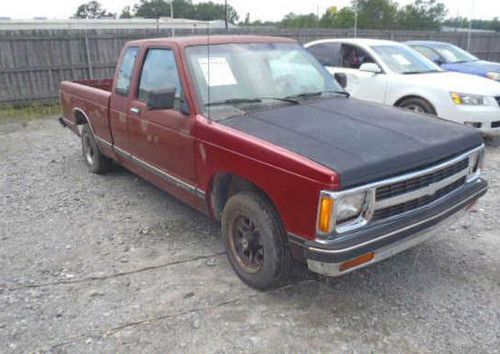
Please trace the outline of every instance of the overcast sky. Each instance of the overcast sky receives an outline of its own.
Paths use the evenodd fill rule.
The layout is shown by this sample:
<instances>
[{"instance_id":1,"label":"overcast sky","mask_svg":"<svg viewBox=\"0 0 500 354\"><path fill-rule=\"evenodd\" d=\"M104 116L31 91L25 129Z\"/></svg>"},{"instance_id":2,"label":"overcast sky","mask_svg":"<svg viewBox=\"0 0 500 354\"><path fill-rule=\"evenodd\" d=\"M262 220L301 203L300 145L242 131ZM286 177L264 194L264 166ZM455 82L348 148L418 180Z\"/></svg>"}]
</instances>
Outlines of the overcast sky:
<instances>
[{"instance_id":1,"label":"overcast sky","mask_svg":"<svg viewBox=\"0 0 500 354\"><path fill-rule=\"evenodd\" d=\"M281 19L286 13L293 12L298 14L317 13L318 7L321 14L330 6L336 6L340 8L349 4L350 0L233 0L228 0L228 3L235 7L242 20L249 12L252 21L258 19L276 21ZM28 19L37 16L52 18L68 18L74 13L78 5L89 0L3 0L0 9L0 17L23 18ZM500 18L500 0L440 0L449 8L449 16L457 16L469 17L473 8L473 18L491 19L496 16ZM119 13L123 7L128 5L132 6L137 1L131 0L99 0L108 11ZM400 5L413 2L412 0L399 0ZM223 0L211 0L217 3L223 3ZM201 2L194 0L194 3Z\"/></svg>"}]
</instances>

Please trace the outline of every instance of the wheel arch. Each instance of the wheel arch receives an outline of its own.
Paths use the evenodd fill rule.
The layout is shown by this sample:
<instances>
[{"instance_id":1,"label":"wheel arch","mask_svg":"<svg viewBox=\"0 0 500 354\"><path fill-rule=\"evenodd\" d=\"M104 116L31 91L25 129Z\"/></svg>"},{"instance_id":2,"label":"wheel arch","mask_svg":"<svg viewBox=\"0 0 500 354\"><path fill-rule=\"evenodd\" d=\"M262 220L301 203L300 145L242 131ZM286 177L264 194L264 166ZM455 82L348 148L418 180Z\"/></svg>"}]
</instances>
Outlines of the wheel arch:
<instances>
[{"instance_id":1,"label":"wheel arch","mask_svg":"<svg viewBox=\"0 0 500 354\"><path fill-rule=\"evenodd\" d=\"M419 99L424 101L428 103L432 108L437 115L437 110L435 105L427 98L421 95L415 94L408 94L406 95L405 95L396 100L393 104L393 106L398 107L405 101L411 99Z\"/></svg>"},{"instance_id":2,"label":"wheel arch","mask_svg":"<svg viewBox=\"0 0 500 354\"><path fill-rule=\"evenodd\" d=\"M216 173L212 178L212 181L209 196L209 202L212 215L216 220L220 220L224 206L232 195L242 191L248 191L257 193L267 201L268 201L275 210L282 223L282 221L277 207L270 195L261 187L250 180L230 172L221 171Z\"/></svg>"}]
</instances>

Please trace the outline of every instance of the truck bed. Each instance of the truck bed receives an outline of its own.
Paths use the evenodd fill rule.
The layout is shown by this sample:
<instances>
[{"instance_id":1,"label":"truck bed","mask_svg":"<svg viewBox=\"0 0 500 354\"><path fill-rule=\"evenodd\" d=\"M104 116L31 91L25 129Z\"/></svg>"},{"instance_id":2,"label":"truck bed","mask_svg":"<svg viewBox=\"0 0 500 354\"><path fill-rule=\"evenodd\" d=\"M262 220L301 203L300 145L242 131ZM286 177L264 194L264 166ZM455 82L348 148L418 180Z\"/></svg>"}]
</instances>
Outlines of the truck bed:
<instances>
[{"instance_id":1,"label":"truck bed","mask_svg":"<svg viewBox=\"0 0 500 354\"><path fill-rule=\"evenodd\" d=\"M77 124L83 119L88 121L97 137L101 138L110 143L113 141L110 132L108 118L113 79L101 79L99 80L86 80L64 81L61 83L60 96L64 120L67 126L78 134Z\"/></svg>"}]
</instances>

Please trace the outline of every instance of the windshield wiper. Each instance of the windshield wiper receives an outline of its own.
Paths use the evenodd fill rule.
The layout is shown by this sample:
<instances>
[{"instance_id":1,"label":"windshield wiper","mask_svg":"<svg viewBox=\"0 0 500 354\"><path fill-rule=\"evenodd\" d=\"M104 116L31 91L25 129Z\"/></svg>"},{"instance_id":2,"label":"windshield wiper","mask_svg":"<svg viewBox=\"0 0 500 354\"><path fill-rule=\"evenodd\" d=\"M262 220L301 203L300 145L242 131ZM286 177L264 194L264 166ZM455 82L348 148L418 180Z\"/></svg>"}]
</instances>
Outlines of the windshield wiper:
<instances>
[{"instance_id":1,"label":"windshield wiper","mask_svg":"<svg viewBox=\"0 0 500 354\"><path fill-rule=\"evenodd\" d=\"M226 105L244 103L259 103L263 101L264 100L273 100L285 102L293 104L301 104L298 101L290 98L284 97L257 97L255 98L234 98L217 101L207 103L205 106Z\"/></svg>"},{"instance_id":2,"label":"windshield wiper","mask_svg":"<svg viewBox=\"0 0 500 354\"><path fill-rule=\"evenodd\" d=\"M216 101L206 103L205 106L226 105L232 104L247 103L258 103L262 101L261 99L257 98L230 98L232 99L227 99Z\"/></svg>"},{"instance_id":3,"label":"windshield wiper","mask_svg":"<svg viewBox=\"0 0 500 354\"><path fill-rule=\"evenodd\" d=\"M345 97L349 97L350 95L349 93L345 91L325 90L324 91L306 92L294 95L292 95L284 97L285 99L300 98L307 98L316 96L320 96L324 93L332 93L340 95L344 95Z\"/></svg>"},{"instance_id":4,"label":"windshield wiper","mask_svg":"<svg viewBox=\"0 0 500 354\"><path fill-rule=\"evenodd\" d=\"M424 74L429 73L442 72L444 71L438 70L428 70L426 71L409 71L403 72L401 73L405 75L416 74Z\"/></svg>"}]
</instances>

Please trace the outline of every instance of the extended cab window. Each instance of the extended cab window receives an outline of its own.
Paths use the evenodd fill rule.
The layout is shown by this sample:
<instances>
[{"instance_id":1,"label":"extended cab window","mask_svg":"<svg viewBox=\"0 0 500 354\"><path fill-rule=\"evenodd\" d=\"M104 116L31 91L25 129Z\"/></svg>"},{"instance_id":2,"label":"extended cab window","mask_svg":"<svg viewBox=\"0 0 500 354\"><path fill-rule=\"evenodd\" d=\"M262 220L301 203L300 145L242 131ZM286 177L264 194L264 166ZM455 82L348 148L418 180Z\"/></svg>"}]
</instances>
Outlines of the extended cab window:
<instances>
[{"instance_id":1,"label":"extended cab window","mask_svg":"<svg viewBox=\"0 0 500 354\"><path fill-rule=\"evenodd\" d=\"M126 51L119 69L118 79L116 84L116 88L115 92L120 95L124 96L128 96L130 88L131 77L139 49L140 48L134 47L129 47Z\"/></svg>"},{"instance_id":2,"label":"extended cab window","mask_svg":"<svg viewBox=\"0 0 500 354\"><path fill-rule=\"evenodd\" d=\"M310 53L324 66L340 67L340 53L341 43L324 43L318 44L307 48Z\"/></svg>"},{"instance_id":3,"label":"extended cab window","mask_svg":"<svg viewBox=\"0 0 500 354\"><path fill-rule=\"evenodd\" d=\"M146 56L142 70L138 93L138 99L145 102L147 101L149 91L157 89L163 89L175 87L176 91L175 95L176 99L176 104L179 104L180 99L182 96L182 90L176 62L174 52L168 49L150 49Z\"/></svg>"}]
</instances>

